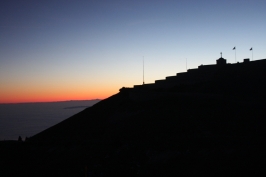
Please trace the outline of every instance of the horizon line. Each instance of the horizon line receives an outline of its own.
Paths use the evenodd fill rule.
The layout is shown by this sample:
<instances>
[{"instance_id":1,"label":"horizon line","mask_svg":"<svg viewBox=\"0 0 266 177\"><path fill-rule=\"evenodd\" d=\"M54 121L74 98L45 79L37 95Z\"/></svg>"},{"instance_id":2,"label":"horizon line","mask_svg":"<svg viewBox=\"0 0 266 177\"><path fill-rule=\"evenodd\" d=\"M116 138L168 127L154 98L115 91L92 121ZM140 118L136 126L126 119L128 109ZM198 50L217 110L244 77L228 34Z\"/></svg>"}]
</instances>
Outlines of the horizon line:
<instances>
[{"instance_id":1,"label":"horizon line","mask_svg":"<svg viewBox=\"0 0 266 177\"><path fill-rule=\"evenodd\" d=\"M51 101L40 101L26 102L0 102L0 104L24 104L39 103L50 103L65 102L80 101L87 101L100 100L104 100L102 99L97 98L95 99L87 99L77 100L79 99L75 100L65 100Z\"/></svg>"}]
</instances>

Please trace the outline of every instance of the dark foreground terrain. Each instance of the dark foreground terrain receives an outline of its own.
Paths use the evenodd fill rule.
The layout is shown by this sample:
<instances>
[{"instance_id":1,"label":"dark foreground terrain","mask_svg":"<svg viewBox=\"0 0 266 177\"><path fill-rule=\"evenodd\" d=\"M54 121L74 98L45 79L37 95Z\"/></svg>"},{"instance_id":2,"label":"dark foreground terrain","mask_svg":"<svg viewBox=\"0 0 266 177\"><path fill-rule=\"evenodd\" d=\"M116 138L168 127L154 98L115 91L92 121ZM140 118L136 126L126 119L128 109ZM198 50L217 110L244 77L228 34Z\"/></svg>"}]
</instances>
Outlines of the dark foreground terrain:
<instances>
[{"instance_id":1,"label":"dark foreground terrain","mask_svg":"<svg viewBox=\"0 0 266 177\"><path fill-rule=\"evenodd\" d=\"M37 135L24 142L5 141L0 143L1 151L1 176L112 176L116 175L133 176L174 176L178 175L191 176L200 175L221 176L230 174L239 176L249 173L250 176L259 175L264 171L265 158L264 135L265 104L253 100L222 97L212 97L178 96L145 101L134 101L129 98L129 93L125 92L113 96L89 108Z\"/></svg>"},{"instance_id":2,"label":"dark foreground terrain","mask_svg":"<svg viewBox=\"0 0 266 177\"><path fill-rule=\"evenodd\" d=\"M50 128L32 137L25 142L9 141L0 142L1 155L0 160L0 176L115 176L197 176L201 175L210 176L263 176L265 169L265 163L266 155L264 143L265 139L265 89L265 70L255 77L247 77L229 80L222 76L217 82L186 86L165 90L123 89L117 94L110 97Z\"/></svg>"}]
</instances>

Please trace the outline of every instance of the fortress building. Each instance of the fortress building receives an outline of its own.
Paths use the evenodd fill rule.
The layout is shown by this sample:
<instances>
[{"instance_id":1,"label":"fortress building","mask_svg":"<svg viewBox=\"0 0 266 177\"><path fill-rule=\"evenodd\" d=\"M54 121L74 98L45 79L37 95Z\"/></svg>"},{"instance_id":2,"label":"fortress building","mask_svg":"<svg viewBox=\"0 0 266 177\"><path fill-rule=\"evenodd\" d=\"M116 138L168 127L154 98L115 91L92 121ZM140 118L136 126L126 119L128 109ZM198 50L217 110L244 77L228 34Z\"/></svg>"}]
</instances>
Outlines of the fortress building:
<instances>
[{"instance_id":1,"label":"fortress building","mask_svg":"<svg viewBox=\"0 0 266 177\"><path fill-rule=\"evenodd\" d=\"M238 84L242 85L246 82L263 82L261 77L266 75L266 59L257 60L255 61L251 61L247 58L241 63L232 63L234 64L227 63L225 59L221 57L216 60L216 64L208 65L201 65L194 69L190 69L186 72L178 73L174 76L168 76L162 80L156 80L155 83L152 83L140 85L134 85L134 89L166 89L182 87L186 86L187 87L197 85L212 84L219 85L219 90L229 84L234 84L238 83Z\"/></svg>"}]
</instances>

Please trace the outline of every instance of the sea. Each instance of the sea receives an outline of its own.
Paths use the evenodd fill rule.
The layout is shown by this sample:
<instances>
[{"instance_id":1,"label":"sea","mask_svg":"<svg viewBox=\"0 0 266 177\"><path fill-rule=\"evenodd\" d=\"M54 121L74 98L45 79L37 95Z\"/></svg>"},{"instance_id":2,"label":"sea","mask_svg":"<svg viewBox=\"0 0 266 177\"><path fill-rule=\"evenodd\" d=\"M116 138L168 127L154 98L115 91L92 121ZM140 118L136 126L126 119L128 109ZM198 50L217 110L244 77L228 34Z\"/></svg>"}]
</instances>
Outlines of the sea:
<instances>
[{"instance_id":1,"label":"sea","mask_svg":"<svg viewBox=\"0 0 266 177\"><path fill-rule=\"evenodd\" d=\"M72 116L93 105L101 100L95 99L97 100L72 101L55 102L35 103L30 103L8 104L0 104L0 141L7 140L18 140L18 137L21 136L23 140L27 137L30 137L58 123Z\"/></svg>"}]
</instances>

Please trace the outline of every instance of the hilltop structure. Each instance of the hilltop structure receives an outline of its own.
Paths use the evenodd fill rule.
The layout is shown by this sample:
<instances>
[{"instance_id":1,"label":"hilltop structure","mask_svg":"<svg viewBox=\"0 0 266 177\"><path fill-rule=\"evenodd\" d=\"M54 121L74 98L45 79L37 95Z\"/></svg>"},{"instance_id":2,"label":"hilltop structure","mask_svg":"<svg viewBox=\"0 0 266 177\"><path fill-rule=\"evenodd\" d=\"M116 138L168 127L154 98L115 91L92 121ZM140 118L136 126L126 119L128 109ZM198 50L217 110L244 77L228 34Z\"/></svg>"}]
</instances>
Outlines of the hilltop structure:
<instances>
[{"instance_id":1,"label":"hilltop structure","mask_svg":"<svg viewBox=\"0 0 266 177\"><path fill-rule=\"evenodd\" d=\"M181 86L189 86L207 83L223 83L231 81L239 81L247 79L253 77L252 81L256 80L261 74L265 72L266 64L266 59L257 60L251 62L249 58L244 59L242 63L237 62L232 64L231 63L227 63L225 59L221 56L220 58L216 60L216 64L206 65L201 65L194 69L190 69L185 72L178 73L174 76L168 76L162 80L156 80L155 83L152 83L140 85L134 85L134 90L145 89L166 89L175 88Z\"/></svg>"}]
</instances>

